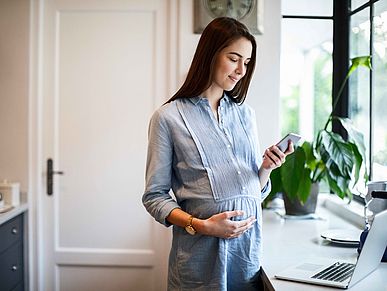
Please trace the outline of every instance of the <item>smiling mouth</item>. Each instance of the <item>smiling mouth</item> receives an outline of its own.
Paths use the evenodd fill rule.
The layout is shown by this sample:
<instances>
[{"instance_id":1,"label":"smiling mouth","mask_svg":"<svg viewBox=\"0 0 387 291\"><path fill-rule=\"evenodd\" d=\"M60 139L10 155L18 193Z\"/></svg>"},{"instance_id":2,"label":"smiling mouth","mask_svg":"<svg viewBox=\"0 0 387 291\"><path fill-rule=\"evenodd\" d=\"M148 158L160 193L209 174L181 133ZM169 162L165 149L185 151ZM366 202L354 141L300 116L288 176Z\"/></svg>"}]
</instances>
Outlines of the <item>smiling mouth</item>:
<instances>
[{"instance_id":1,"label":"smiling mouth","mask_svg":"<svg viewBox=\"0 0 387 291\"><path fill-rule=\"evenodd\" d=\"M234 78L231 76L228 77L234 82L238 82L239 80L240 79Z\"/></svg>"}]
</instances>

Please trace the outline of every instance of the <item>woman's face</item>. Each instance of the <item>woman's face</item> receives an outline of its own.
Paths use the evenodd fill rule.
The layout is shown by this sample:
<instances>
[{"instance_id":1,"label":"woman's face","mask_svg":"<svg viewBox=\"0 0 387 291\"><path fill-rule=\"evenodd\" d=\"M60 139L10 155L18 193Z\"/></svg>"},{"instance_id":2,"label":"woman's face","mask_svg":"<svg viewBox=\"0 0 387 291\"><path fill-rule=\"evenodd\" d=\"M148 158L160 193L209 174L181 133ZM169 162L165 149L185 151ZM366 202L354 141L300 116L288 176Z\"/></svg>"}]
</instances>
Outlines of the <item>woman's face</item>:
<instances>
[{"instance_id":1,"label":"woman's face","mask_svg":"<svg viewBox=\"0 0 387 291\"><path fill-rule=\"evenodd\" d=\"M215 65L214 72L214 76L211 87L214 89L216 89L228 91L232 90L240 79L243 78L246 73L248 64L250 62L252 51L252 44L247 38L241 37L219 52Z\"/></svg>"}]
</instances>

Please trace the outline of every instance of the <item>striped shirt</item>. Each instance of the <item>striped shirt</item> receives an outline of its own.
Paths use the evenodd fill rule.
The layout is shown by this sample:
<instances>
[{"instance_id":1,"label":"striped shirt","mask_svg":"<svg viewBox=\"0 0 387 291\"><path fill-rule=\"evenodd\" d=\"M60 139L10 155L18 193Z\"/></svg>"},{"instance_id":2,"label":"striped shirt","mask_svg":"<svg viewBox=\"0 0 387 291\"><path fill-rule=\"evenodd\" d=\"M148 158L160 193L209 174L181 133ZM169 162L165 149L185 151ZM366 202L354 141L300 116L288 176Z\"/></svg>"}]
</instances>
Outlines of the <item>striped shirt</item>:
<instances>
[{"instance_id":1,"label":"striped shirt","mask_svg":"<svg viewBox=\"0 0 387 291\"><path fill-rule=\"evenodd\" d=\"M253 215L257 218L256 226L245 235L233 240L226 240L198 235L194 237L188 236L182 228L174 226L174 234L169 267L169 290L174 290L174 286L182 286L187 283L187 289L195 289L195 285L209 287L215 284L217 290L227 290L220 288L234 283L249 289L244 285L260 268L261 213L260 203L270 191L270 182L261 190L258 171L262 161L262 154L259 147L254 110L246 104L238 105L225 95L221 100L218 109L219 121L213 115L208 100L200 97L179 99L162 106L152 116L149 127L149 136L146 172L146 187L142 202L150 214L160 223L170 226L166 218L173 209L180 208L198 218L204 219L221 212L231 210L245 210L245 216L234 219L241 220ZM243 249L238 251L240 257L246 247L257 257L254 263L243 269L243 262L237 262L243 272L229 282L225 273L224 266L236 260L226 259L224 246L231 247L230 242ZM214 254L213 260L218 261L218 273L208 273L198 260L192 261L192 253L201 252L207 249L212 249ZM186 252L190 254L191 261L181 261L182 244L189 245L200 236L202 241ZM185 275L183 265L188 269ZM251 253L246 260L251 261ZM170 193L171 188L174 195Z\"/></svg>"}]
</instances>

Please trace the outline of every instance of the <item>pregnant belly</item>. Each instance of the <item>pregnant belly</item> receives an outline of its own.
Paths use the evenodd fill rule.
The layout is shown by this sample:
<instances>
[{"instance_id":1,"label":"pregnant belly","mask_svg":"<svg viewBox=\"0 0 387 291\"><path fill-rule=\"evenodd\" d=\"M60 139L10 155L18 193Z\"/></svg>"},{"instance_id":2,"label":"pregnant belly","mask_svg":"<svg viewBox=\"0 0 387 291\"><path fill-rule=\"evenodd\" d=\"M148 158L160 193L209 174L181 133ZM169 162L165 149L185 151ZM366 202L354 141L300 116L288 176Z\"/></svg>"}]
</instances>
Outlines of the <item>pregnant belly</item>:
<instances>
[{"instance_id":1,"label":"pregnant belly","mask_svg":"<svg viewBox=\"0 0 387 291\"><path fill-rule=\"evenodd\" d=\"M215 214L221 213L227 211L240 210L244 211L244 215L236 217L232 220L242 220L248 217L253 216L257 217L260 213L261 205L261 201L259 197L247 196L238 196L238 197L221 201L216 201L212 199L197 199L187 200L182 204L182 209L195 217L202 219L206 219L210 217Z\"/></svg>"}]
</instances>

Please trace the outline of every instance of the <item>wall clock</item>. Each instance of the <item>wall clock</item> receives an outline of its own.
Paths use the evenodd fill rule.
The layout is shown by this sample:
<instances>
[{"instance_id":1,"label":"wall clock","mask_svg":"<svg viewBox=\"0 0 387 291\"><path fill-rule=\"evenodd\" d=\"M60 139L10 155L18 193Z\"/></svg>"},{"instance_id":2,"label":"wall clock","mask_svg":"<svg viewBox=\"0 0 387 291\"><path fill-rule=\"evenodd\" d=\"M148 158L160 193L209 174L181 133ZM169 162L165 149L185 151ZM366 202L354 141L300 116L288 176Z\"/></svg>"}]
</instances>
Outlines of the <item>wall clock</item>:
<instances>
[{"instance_id":1,"label":"wall clock","mask_svg":"<svg viewBox=\"0 0 387 291\"><path fill-rule=\"evenodd\" d=\"M245 24L253 34L263 34L263 0L194 0L194 33L201 33L208 23L215 18L225 16L234 18Z\"/></svg>"}]
</instances>

